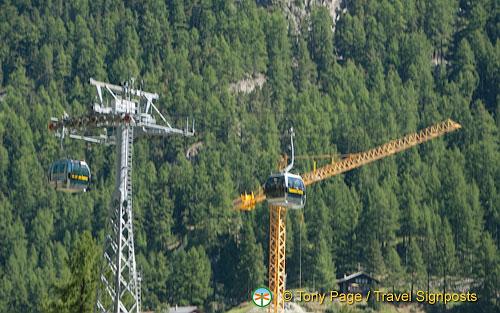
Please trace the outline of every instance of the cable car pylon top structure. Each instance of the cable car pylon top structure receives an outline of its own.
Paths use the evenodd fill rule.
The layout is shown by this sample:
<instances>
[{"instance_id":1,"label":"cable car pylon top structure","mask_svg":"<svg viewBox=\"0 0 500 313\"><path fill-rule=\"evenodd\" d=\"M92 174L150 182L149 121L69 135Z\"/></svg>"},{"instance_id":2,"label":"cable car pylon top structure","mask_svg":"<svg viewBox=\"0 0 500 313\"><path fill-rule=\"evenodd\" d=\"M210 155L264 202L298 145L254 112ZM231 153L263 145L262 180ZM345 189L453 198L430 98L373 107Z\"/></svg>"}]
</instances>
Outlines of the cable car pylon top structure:
<instances>
[{"instance_id":1,"label":"cable car pylon top structure","mask_svg":"<svg viewBox=\"0 0 500 313\"><path fill-rule=\"evenodd\" d=\"M78 117L51 118L50 129L54 131L57 137L65 137L109 145L116 144L115 188L112 195L100 268L100 275L97 291L94 312L104 312L122 313L141 312L141 298L139 289L140 277L137 272L136 267L134 244L132 210L132 187L133 143L134 139L146 136L194 136L194 120L190 131L188 119L185 129L177 129L172 127L154 104L153 101L158 99L158 94L147 92L134 88L134 79L122 86L101 82L90 78L90 82L97 90L97 101L93 106L89 115ZM155 116L159 117L163 123L157 123Z\"/></svg>"}]
</instances>

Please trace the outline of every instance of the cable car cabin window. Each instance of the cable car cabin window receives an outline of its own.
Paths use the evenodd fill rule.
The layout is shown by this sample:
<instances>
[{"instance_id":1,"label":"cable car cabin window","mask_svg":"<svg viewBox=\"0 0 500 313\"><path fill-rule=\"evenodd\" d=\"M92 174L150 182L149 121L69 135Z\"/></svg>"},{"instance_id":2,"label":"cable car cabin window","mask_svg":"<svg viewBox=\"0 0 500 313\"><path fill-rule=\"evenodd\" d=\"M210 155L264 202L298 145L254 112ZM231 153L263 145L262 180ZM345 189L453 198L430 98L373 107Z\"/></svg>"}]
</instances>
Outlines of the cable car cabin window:
<instances>
[{"instance_id":1,"label":"cable car cabin window","mask_svg":"<svg viewBox=\"0 0 500 313\"><path fill-rule=\"evenodd\" d=\"M75 162L73 167L73 171L72 178L76 181L74 182L78 182L79 178L80 178L82 173L81 172L81 168L80 164Z\"/></svg>"},{"instance_id":2,"label":"cable car cabin window","mask_svg":"<svg viewBox=\"0 0 500 313\"><path fill-rule=\"evenodd\" d=\"M55 180L60 181L65 179L64 175L65 167L63 162L62 161L58 161L54 163L52 171L52 179Z\"/></svg>"},{"instance_id":3,"label":"cable car cabin window","mask_svg":"<svg viewBox=\"0 0 500 313\"><path fill-rule=\"evenodd\" d=\"M70 177L75 184L88 184L89 176L90 178L90 173L87 165L84 162L83 164L79 161L73 161L72 164L72 169Z\"/></svg>"},{"instance_id":4,"label":"cable car cabin window","mask_svg":"<svg viewBox=\"0 0 500 313\"><path fill-rule=\"evenodd\" d=\"M282 176L278 176L280 177L271 177L267 179L265 186L265 191L266 197L271 198L276 198L283 197L284 195L284 190L285 186L284 181L284 177Z\"/></svg>"},{"instance_id":5,"label":"cable car cabin window","mask_svg":"<svg viewBox=\"0 0 500 313\"><path fill-rule=\"evenodd\" d=\"M305 187L302 180L297 178L289 177L288 180L288 195L293 197L300 198L304 195Z\"/></svg>"},{"instance_id":6,"label":"cable car cabin window","mask_svg":"<svg viewBox=\"0 0 500 313\"><path fill-rule=\"evenodd\" d=\"M59 169L60 179L64 179L65 178L64 176L66 168L66 166L65 162L61 162L59 165Z\"/></svg>"},{"instance_id":7,"label":"cable car cabin window","mask_svg":"<svg viewBox=\"0 0 500 313\"><path fill-rule=\"evenodd\" d=\"M87 167L83 167L82 170L82 175L85 175L83 176L89 177L89 169Z\"/></svg>"},{"instance_id":8,"label":"cable car cabin window","mask_svg":"<svg viewBox=\"0 0 500 313\"><path fill-rule=\"evenodd\" d=\"M76 163L75 165L74 163L73 170L73 174L77 176L81 174L80 171L80 165Z\"/></svg>"},{"instance_id":9,"label":"cable car cabin window","mask_svg":"<svg viewBox=\"0 0 500 313\"><path fill-rule=\"evenodd\" d=\"M56 163L54 167L54 172L56 180L57 179L59 179L60 173L64 171L60 171L64 169L63 168L62 164Z\"/></svg>"},{"instance_id":10,"label":"cable car cabin window","mask_svg":"<svg viewBox=\"0 0 500 313\"><path fill-rule=\"evenodd\" d=\"M55 174L56 166L55 164L52 164L49 171L49 181L51 181L55 178Z\"/></svg>"}]
</instances>

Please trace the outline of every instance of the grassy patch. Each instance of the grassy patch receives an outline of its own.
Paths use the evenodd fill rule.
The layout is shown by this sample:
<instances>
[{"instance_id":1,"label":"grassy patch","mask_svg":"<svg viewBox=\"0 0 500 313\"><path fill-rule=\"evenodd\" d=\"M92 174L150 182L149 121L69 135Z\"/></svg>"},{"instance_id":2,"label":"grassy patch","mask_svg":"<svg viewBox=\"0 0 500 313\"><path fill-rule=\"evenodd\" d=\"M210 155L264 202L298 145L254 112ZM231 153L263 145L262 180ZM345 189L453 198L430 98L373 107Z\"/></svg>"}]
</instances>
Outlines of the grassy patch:
<instances>
[{"instance_id":1,"label":"grassy patch","mask_svg":"<svg viewBox=\"0 0 500 313\"><path fill-rule=\"evenodd\" d=\"M236 307L226 312L229 313L245 313L252 309L253 305L249 302L246 302L242 303Z\"/></svg>"}]
</instances>

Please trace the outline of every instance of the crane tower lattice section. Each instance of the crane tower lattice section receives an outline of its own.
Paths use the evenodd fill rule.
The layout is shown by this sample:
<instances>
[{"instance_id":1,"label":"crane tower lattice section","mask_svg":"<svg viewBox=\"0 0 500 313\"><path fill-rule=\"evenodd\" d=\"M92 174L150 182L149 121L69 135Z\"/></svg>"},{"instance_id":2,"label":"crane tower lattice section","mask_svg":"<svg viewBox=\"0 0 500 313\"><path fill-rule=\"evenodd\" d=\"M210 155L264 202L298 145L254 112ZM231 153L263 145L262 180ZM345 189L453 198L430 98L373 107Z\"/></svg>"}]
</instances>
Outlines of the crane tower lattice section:
<instances>
[{"instance_id":1,"label":"crane tower lattice section","mask_svg":"<svg viewBox=\"0 0 500 313\"><path fill-rule=\"evenodd\" d=\"M304 174L300 175L305 185L311 184L348 171L359 167L363 165L400 152L461 128L459 124L449 119L439 123L368 150L360 153L348 154L341 155L335 162L332 157L332 163ZM285 224L286 208L280 206L270 205L270 243L269 260L269 287L273 294L272 302L269 308L269 312L284 312L284 305L283 292L285 291L286 275L285 269L286 251L286 229ZM258 191L243 194L233 201L233 209L246 211L254 209L257 203L267 200L262 185ZM320 155L319 158L330 157L330 155ZM299 158L309 158L307 156Z\"/></svg>"}]
</instances>

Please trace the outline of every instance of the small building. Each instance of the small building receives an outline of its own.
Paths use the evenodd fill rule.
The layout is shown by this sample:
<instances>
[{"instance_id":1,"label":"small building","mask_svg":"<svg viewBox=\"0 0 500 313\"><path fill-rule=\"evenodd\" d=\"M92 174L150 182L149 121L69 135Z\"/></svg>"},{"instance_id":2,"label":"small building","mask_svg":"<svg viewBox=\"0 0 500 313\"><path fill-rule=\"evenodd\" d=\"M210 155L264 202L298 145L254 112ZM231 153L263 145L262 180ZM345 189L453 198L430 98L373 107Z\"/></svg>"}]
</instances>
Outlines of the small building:
<instances>
[{"instance_id":1,"label":"small building","mask_svg":"<svg viewBox=\"0 0 500 313\"><path fill-rule=\"evenodd\" d=\"M175 305L177 306L171 307L170 306L169 312L172 313L204 313L200 310L195 306L188 306L182 307Z\"/></svg>"},{"instance_id":2,"label":"small building","mask_svg":"<svg viewBox=\"0 0 500 313\"><path fill-rule=\"evenodd\" d=\"M195 306L179 306L175 305L174 307L169 307L169 313L205 313L199 309ZM153 311L145 311L141 313L156 313ZM165 310L161 310L162 312Z\"/></svg>"},{"instance_id":3,"label":"small building","mask_svg":"<svg viewBox=\"0 0 500 313\"><path fill-rule=\"evenodd\" d=\"M358 272L347 276L345 274L343 279L337 280L337 282L340 288L340 293L357 293L366 294L370 288L371 281L378 283L380 282L369 274L363 271Z\"/></svg>"}]
</instances>

